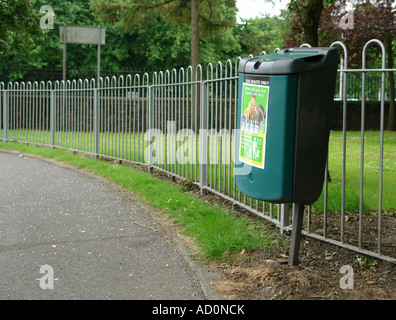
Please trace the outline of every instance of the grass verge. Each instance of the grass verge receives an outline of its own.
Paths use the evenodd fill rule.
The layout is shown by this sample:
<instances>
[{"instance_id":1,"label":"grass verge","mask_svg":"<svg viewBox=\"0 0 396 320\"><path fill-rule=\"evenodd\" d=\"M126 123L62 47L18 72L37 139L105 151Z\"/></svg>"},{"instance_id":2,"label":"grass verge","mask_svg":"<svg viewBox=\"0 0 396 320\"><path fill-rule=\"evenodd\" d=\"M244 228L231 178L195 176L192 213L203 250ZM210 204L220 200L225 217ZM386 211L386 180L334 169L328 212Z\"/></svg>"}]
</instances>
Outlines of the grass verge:
<instances>
[{"instance_id":1,"label":"grass verge","mask_svg":"<svg viewBox=\"0 0 396 320\"><path fill-rule=\"evenodd\" d=\"M227 259L232 255L243 250L248 251L255 249L270 249L279 245L280 236L277 231L263 228L263 224L253 220L241 217L237 218L232 213L212 204L207 203L200 199L186 192L179 186L154 177L148 173L129 167L76 155L68 151L0 141L0 149L12 150L27 154L32 154L69 164L105 178L121 187L133 192L141 199L170 216L181 226L186 234L195 238L200 247L202 258L206 260Z\"/></svg>"}]
</instances>

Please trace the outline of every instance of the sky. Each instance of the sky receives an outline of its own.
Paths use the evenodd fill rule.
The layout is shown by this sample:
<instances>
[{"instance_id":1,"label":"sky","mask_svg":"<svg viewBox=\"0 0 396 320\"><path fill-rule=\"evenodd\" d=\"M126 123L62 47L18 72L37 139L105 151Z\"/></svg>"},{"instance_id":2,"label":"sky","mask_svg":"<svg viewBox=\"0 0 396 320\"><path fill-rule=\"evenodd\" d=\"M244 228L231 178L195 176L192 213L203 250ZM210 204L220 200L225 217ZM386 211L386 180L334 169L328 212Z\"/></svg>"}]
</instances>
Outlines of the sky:
<instances>
[{"instance_id":1,"label":"sky","mask_svg":"<svg viewBox=\"0 0 396 320\"><path fill-rule=\"evenodd\" d=\"M274 4L269 1L261 0L237 0L237 7L239 11L237 16L245 19L250 18L254 18L263 14L269 14L272 16L280 14L280 10L285 8L290 1L291 0L273 0ZM347 10L352 10L351 4L348 3ZM396 9L396 0L392 6Z\"/></svg>"},{"instance_id":2,"label":"sky","mask_svg":"<svg viewBox=\"0 0 396 320\"><path fill-rule=\"evenodd\" d=\"M239 9L238 16L245 19L250 18L254 18L263 14L269 14L272 16L280 14L280 10L285 8L289 1L290 0L282 0L272 1L275 3L273 4L268 1L262 0L237 0L237 8Z\"/></svg>"}]
</instances>

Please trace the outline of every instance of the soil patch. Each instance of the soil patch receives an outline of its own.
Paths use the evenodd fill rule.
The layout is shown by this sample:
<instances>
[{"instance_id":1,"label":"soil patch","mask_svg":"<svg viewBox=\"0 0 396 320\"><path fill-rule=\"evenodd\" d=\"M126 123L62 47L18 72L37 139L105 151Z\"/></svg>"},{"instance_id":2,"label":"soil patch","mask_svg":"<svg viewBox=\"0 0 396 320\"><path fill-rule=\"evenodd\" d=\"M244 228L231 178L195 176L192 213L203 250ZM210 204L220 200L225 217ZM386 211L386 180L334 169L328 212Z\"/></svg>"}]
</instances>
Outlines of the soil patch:
<instances>
[{"instance_id":1,"label":"soil patch","mask_svg":"<svg viewBox=\"0 0 396 320\"><path fill-rule=\"evenodd\" d=\"M396 264L377 260L357 254L349 250L313 239L303 238L300 253L300 262L298 267L291 267L287 265L288 252L278 251L267 252L261 251L256 251L245 255L244 261L237 263L230 263L223 267L224 281L216 283L215 287L218 292L224 294L227 299L270 300L353 300L396 300ZM353 282L344 278L351 276L353 271ZM346 270L342 270L342 266L348 266Z\"/></svg>"}]
</instances>

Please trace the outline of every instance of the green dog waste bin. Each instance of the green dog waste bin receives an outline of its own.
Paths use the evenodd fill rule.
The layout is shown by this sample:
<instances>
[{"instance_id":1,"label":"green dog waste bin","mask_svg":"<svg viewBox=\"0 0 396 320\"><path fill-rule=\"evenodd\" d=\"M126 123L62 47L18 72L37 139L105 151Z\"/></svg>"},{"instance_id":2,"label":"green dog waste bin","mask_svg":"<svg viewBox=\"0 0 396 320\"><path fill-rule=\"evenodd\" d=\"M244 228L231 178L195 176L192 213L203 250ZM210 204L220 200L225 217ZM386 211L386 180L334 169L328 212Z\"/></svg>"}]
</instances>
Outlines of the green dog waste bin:
<instances>
[{"instance_id":1,"label":"green dog waste bin","mask_svg":"<svg viewBox=\"0 0 396 320\"><path fill-rule=\"evenodd\" d=\"M339 57L336 48L289 48L267 55L242 59L239 65L239 78L237 124L236 151L235 178L238 189L249 197L275 203L289 203L312 204L317 200L322 191L327 157L332 108Z\"/></svg>"}]
</instances>

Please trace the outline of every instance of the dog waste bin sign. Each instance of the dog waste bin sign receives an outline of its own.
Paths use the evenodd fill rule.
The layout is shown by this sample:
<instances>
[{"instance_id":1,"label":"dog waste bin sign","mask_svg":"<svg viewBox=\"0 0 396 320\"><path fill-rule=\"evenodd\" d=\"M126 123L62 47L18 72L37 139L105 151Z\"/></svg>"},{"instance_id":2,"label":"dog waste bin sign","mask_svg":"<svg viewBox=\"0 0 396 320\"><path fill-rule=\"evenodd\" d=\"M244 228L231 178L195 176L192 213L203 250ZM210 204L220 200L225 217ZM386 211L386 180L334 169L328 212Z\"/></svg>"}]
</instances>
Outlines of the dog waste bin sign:
<instances>
[{"instance_id":1,"label":"dog waste bin sign","mask_svg":"<svg viewBox=\"0 0 396 320\"><path fill-rule=\"evenodd\" d=\"M299 240L305 204L312 204L317 200L322 192L326 166L332 109L338 65L340 61L336 48L288 48L272 54L242 59L239 65L238 104L236 119L239 132L236 136L235 181L239 190L248 197L274 203L293 203L297 205L296 217L293 217L292 247L291 264L296 264L296 252L298 252Z\"/></svg>"},{"instance_id":2,"label":"dog waste bin sign","mask_svg":"<svg viewBox=\"0 0 396 320\"><path fill-rule=\"evenodd\" d=\"M265 138L267 113L268 109L269 85L270 77L264 77L260 79L252 79L247 77L242 87L241 116L241 123L239 153L239 160L245 163L259 168L264 169Z\"/></svg>"}]
</instances>

